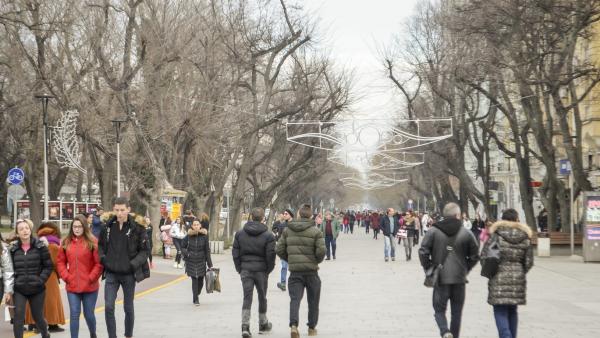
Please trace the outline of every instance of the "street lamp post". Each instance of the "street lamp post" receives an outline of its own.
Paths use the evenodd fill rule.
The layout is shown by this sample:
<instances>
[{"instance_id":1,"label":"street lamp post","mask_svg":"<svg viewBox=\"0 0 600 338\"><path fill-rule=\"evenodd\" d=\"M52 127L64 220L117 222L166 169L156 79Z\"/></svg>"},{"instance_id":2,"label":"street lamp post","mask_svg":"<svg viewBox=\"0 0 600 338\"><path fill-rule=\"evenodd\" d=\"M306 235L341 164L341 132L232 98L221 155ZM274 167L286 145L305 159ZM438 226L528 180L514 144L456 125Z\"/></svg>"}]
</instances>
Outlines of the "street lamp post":
<instances>
[{"instance_id":1,"label":"street lamp post","mask_svg":"<svg viewBox=\"0 0 600 338\"><path fill-rule=\"evenodd\" d=\"M35 98L41 100L42 104L43 122L43 128L44 150L44 221L49 220L49 216L48 201L49 197L48 178L48 134L48 110L47 112L48 104L50 99L55 97L46 93L35 95ZM37 203L36 201L32 201L32 203Z\"/></svg>"},{"instance_id":2,"label":"street lamp post","mask_svg":"<svg viewBox=\"0 0 600 338\"><path fill-rule=\"evenodd\" d=\"M110 121L112 122L116 132L117 155L117 197L120 197L121 191L121 184L120 161L120 144L121 136L120 132L121 128L121 124L125 123L129 120L126 118L123 118L119 119L115 119Z\"/></svg>"}]
</instances>

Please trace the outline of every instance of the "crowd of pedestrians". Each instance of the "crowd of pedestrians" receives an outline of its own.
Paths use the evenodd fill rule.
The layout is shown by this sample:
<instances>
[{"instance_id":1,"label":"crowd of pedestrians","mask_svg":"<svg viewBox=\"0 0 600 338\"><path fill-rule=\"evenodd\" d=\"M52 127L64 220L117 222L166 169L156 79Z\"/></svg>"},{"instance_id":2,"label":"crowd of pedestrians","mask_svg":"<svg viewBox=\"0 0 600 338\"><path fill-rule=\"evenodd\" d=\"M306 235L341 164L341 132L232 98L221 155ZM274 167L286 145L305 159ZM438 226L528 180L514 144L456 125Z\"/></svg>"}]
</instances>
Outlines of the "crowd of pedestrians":
<instances>
[{"instance_id":1,"label":"crowd of pedestrians","mask_svg":"<svg viewBox=\"0 0 600 338\"><path fill-rule=\"evenodd\" d=\"M290 207L277 215L271 227L267 226L265 210L254 207L247 222L235 235L232 247L233 264L240 277L243 294L241 318L242 337L251 337L251 309L254 289L258 297L258 331L261 335L272 330L273 324L268 320L267 294L269 274L275 269L277 256L281 264L277 287L290 296L289 321L290 337L299 338L299 308L306 291L308 307L308 336L317 336L321 287L319 264L325 260L336 260L340 235L355 236L355 227L364 227L366 236L372 232L373 244L383 235L384 262L395 262L397 257L397 245L404 248L405 261L411 261L414 247L418 247L418 256L425 273L426 285L432 287L432 304L435 320L442 338L459 338L468 273L481 260L488 271L492 265L494 273L488 275L488 303L492 306L499 337L512 338L517 336L518 318L517 306L526 304L526 275L533 265L530 227L519 223L518 213L512 209L505 210L500 221L483 220L479 215L471 221L455 202L444 206L442 215L395 210L327 211L322 214L314 214L309 205L303 205L296 214ZM60 279L64 281L69 305L69 327L71 337L79 337L81 313L85 320L90 337L98 337L94 311L100 287L100 279L104 279L105 320L108 337L116 337L115 306L118 290L122 288L123 300L125 337L132 337L135 323L134 299L136 284L150 276L152 231L148 219L132 214L126 198L115 198L112 213L99 209L95 215L76 215L71 223L67 235L61 240L59 228L52 222L41 223L34 235L34 226L30 220L17 220L14 235L2 247L0 271L3 301L14 305L13 332L15 337L22 338L27 324L43 337L64 330L65 318L58 284ZM174 259L173 268L184 269L192 284L192 303L197 306L207 272L213 269L208 232L208 215L195 216L189 211L172 221L165 214L160 220L158 238L162 243L164 259ZM450 305L450 322L445 316Z\"/></svg>"}]
</instances>

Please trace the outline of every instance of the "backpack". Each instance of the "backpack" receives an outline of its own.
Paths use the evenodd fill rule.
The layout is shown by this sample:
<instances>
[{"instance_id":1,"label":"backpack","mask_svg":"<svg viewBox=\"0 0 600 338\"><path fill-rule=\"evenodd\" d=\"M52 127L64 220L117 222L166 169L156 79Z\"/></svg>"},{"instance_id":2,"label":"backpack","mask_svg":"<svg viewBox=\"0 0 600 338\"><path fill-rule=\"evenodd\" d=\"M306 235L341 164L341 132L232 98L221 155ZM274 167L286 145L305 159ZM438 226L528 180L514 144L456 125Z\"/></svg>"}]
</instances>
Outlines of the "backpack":
<instances>
[{"instance_id":1,"label":"backpack","mask_svg":"<svg viewBox=\"0 0 600 338\"><path fill-rule=\"evenodd\" d=\"M481 275L489 279L493 278L497 274L500 263L501 257L501 253L498 235L494 233L489 239L484 248L481 255Z\"/></svg>"}]
</instances>

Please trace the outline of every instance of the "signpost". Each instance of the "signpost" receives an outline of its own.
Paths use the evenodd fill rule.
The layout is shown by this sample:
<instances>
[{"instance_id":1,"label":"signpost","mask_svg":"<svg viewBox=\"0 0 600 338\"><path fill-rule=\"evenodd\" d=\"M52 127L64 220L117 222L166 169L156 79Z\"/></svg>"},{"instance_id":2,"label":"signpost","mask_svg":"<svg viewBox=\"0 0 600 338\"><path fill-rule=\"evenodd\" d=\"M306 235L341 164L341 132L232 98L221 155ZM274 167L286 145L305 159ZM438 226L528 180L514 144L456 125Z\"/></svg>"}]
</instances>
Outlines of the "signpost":
<instances>
[{"instance_id":1,"label":"signpost","mask_svg":"<svg viewBox=\"0 0 600 338\"><path fill-rule=\"evenodd\" d=\"M15 167L9 170L7 179L10 185L19 185L24 182L25 174L24 172L21 168Z\"/></svg>"}]
</instances>

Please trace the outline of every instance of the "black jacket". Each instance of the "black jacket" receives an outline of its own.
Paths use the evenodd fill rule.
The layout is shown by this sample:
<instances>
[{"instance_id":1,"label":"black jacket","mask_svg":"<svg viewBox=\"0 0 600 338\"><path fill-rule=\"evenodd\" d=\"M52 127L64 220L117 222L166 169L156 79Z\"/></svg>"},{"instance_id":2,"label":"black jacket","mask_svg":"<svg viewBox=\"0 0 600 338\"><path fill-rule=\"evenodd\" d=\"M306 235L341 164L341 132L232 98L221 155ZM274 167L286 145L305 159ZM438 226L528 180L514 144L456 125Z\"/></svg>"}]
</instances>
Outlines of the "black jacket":
<instances>
[{"instance_id":1,"label":"black jacket","mask_svg":"<svg viewBox=\"0 0 600 338\"><path fill-rule=\"evenodd\" d=\"M191 277L200 277L206 275L206 267L213 268L210 251L210 245L207 234L208 234L207 229L201 229L198 231L191 229L184 238L182 242L181 249L186 265L186 274Z\"/></svg>"},{"instance_id":2,"label":"black jacket","mask_svg":"<svg viewBox=\"0 0 600 338\"><path fill-rule=\"evenodd\" d=\"M272 230L275 234L276 238L277 241L280 238L283 232L288 225L288 222L286 221L275 221L273 224Z\"/></svg>"},{"instance_id":3,"label":"black jacket","mask_svg":"<svg viewBox=\"0 0 600 338\"><path fill-rule=\"evenodd\" d=\"M129 265L124 267L120 262L107 260L108 249L110 240L115 237L110 233L118 230L119 225L116 216L111 217L106 223L106 226L102 229L98 243L98 252L100 260L106 271L114 273L134 273L137 283L150 276L150 271L148 261L148 240L145 227L137 223L132 215L128 215L128 219L122 226L130 229L127 234L127 241L126 245Z\"/></svg>"},{"instance_id":4,"label":"black jacket","mask_svg":"<svg viewBox=\"0 0 600 338\"><path fill-rule=\"evenodd\" d=\"M241 231L236 233L233 245L232 254L236 270L239 274L243 270L254 272L265 272L268 274L273 271L275 264L275 238L273 234L268 231L267 226L261 223L251 221L246 224Z\"/></svg>"},{"instance_id":5,"label":"black jacket","mask_svg":"<svg viewBox=\"0 0 600 338\"><path fill-rule=\"evenodd\" d=\"M397 215L393 215L393 220L394 224L392 225L391 226L390 221L388 215L380 215L380 220L382 232L384 236L390 236L394 237L397 233L399 229L399 223Z\"/></svg>"},{"instance_id":6,"label":"black jacket","mask_svg":"<svg viewBox=\"0 0 600 338\"><path fill-rule=\"evenodd\" d=\"M33 295L41 292L45 290L45 283L53 271L53 265L49 251L46 245L41 241L32 237L30 249L25 253L21 248L21 242L19 239L11 246L10 251L14 269L14 290L24 295Z\"/></svg>"},{"instance_id":7,"label":"black jacket","mask_svg":"<svg viewBox=\"0 0 600 338\"><path fill-rule=\"evenodd\" d=\"M424 237L419 252L420 262L424 269L427 269L433 265L443 265L440 275L440 284L463 284L467 282L466 277L468 273L477 263L479 259L479 251L477 242L473 234L462 226L462 221L455 218L447 218L434 224L428 231ZM451 236L455 236L453 249L449 248L448 241ZM448 256L444 263L444 256Z\"/></svg>"}]
</instances>

